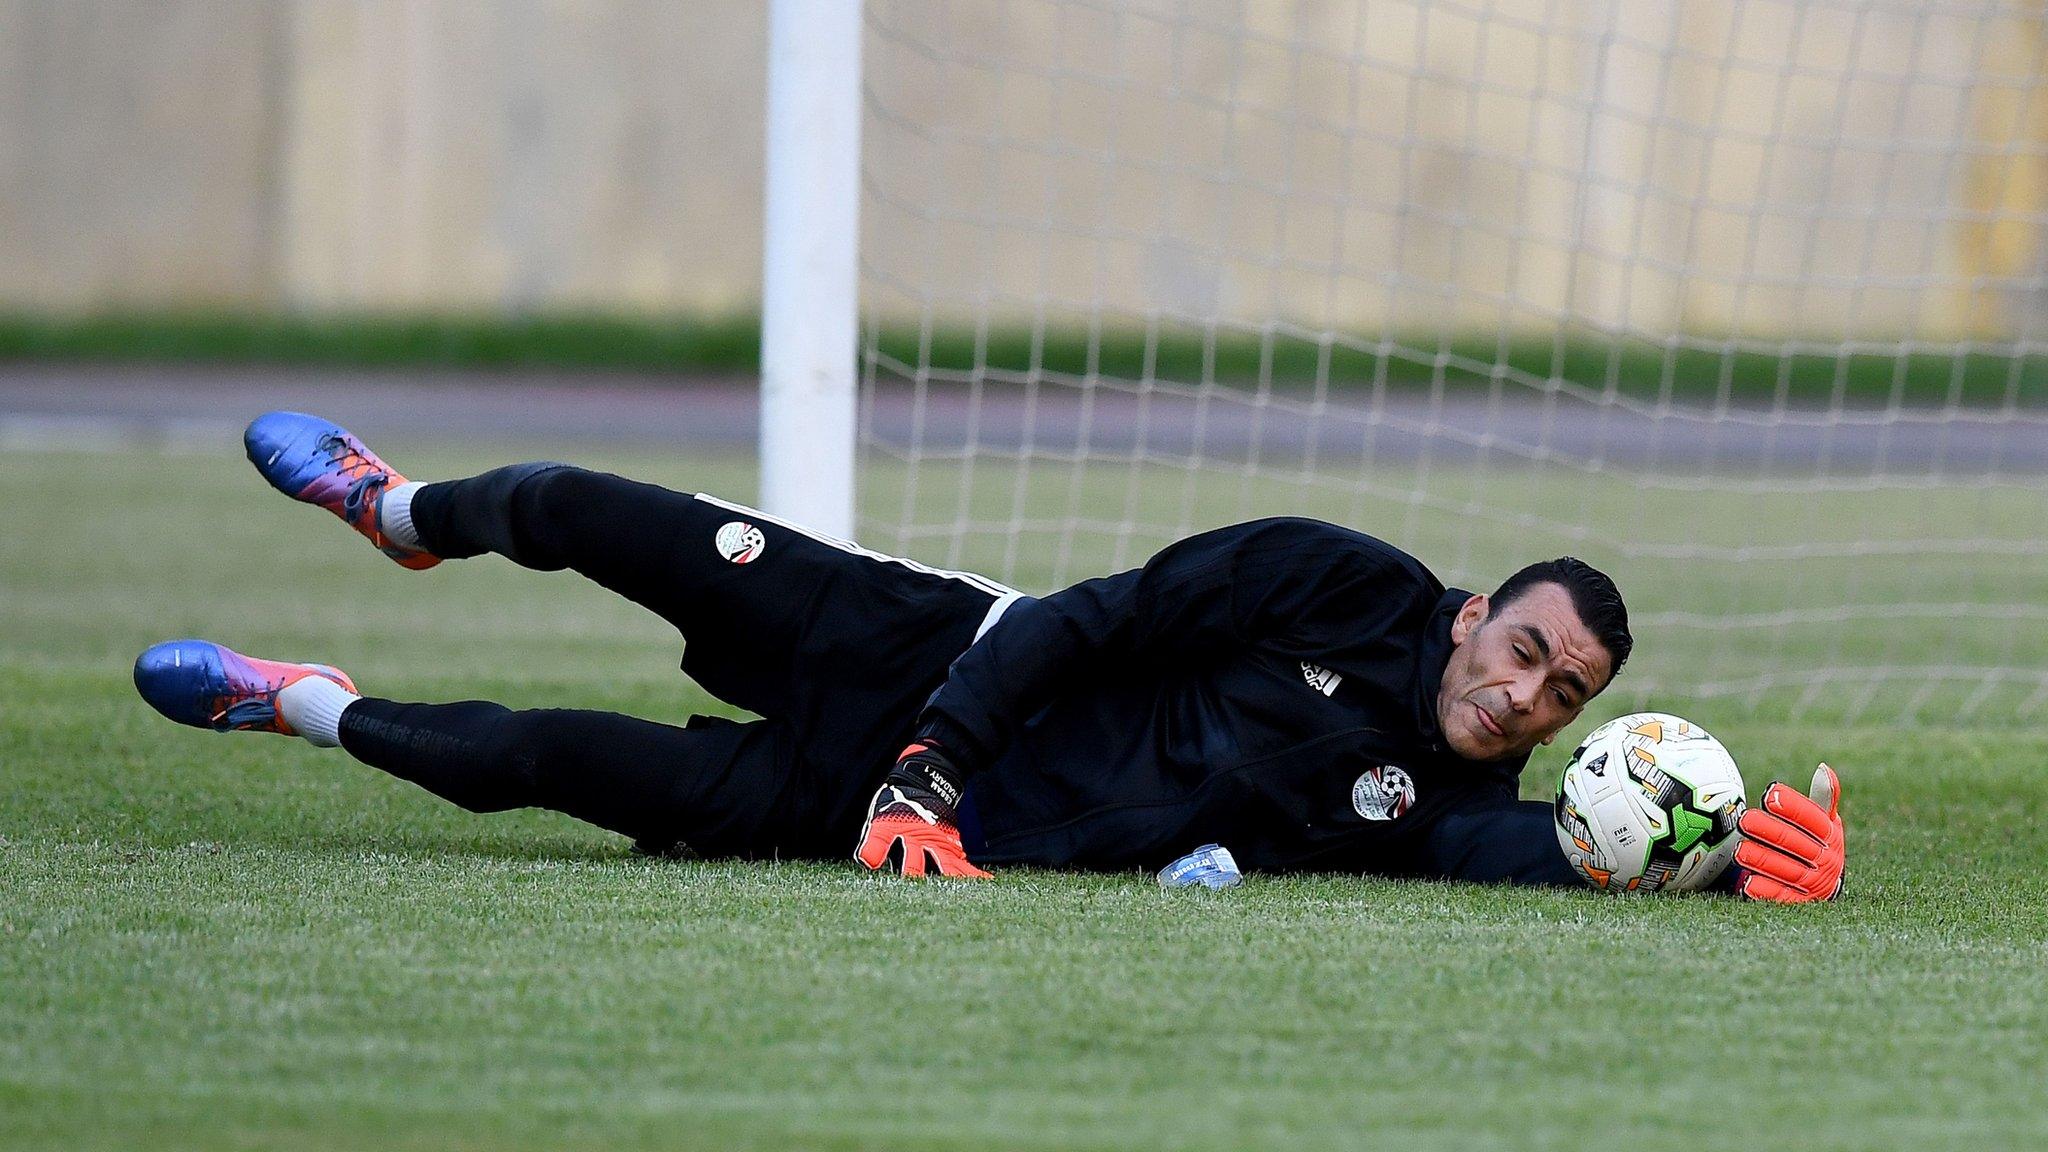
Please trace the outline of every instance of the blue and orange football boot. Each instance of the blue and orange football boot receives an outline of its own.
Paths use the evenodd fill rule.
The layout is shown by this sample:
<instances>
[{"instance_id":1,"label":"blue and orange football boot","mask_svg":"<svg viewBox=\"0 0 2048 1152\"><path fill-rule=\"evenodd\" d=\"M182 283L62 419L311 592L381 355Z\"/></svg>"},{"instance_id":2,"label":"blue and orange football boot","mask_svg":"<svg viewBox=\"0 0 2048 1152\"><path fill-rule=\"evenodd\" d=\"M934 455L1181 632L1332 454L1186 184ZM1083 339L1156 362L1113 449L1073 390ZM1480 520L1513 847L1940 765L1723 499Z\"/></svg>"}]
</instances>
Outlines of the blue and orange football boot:
<instances>
[{"instance_id":1,"label":"blue and orange football boot","mask_svg":"<svg viewBox=\"0 0 2048 1152\"><path fill-rule=\"evenodd\" d=\"M308 676L323 676L353 694L357 692L351 680L339 670L325 665L287 663L251 658L209 641L186 639L155 644L137 657L133 675L139 694L160 713L178 723L220 731L263 731L299 735L278 712L277 697L284 688Z\"/></svg>"},{"instance_id":2,"label":"blue and orange football boot","mask_svg":"<svg viewBox=\"0 0 2048 1152\"><path fill-rule=\"evenodd\" d=\"M249 460L272 486L292 498L327 508L404 568L419 570L439 564L439 558L425 551L396 544L382 533L380 513L384 492L407 481L352 434L332 422L311 415L279 411L258 416L245 430L245 446Z\"/></svg>"}]
</instances>

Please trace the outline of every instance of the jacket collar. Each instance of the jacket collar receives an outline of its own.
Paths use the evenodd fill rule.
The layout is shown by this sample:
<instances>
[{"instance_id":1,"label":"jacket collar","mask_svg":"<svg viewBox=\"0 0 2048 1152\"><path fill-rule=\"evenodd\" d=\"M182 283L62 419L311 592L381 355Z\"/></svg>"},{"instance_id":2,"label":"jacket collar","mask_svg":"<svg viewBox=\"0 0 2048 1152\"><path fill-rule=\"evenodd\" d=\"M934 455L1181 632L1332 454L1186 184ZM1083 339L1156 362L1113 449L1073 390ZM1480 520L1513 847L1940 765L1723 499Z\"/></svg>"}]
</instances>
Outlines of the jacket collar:
<instances>
[{"instance_id":1,"label":"jacket collar","mask_svg":"<svg viewBox=\"0 0 2048 1152\"><path fill-rule=\"evenodd\" d=\"M1416 727L1424 744L1437 754L1454 755L1444 741L1436 705L1443 677L1453 648L1451 632L1456 615L1473 593L1450 587L1439 599L1425 625L1417 657L1415 712Z\"/></svg>"}]
</instances>

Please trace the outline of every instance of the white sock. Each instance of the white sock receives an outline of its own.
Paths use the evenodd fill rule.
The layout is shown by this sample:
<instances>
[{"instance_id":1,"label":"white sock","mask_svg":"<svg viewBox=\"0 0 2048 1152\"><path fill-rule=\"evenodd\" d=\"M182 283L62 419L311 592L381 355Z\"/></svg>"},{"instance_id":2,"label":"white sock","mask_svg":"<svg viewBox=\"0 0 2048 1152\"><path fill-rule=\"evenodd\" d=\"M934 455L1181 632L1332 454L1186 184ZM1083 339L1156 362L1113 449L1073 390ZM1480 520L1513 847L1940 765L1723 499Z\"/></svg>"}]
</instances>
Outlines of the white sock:
<instances>
[{"instance_id":1,"label":"white sock","mask_svg":"<svg viewBox=\"0 0 2048 1152\"><path fill-rule=\"evenodd\" d=\"M278 693L277 706L282 719L310 743L318 747L334 747L339 745L339 724L345 708L362 698L322 675L304 676Z\"/></svg>"},{"instance_id":2,"label":"white sock","mask_svg":"<svg viewBox=\"0 0 2048 1152\"><path fill-rule=\"evenodd\" d=\"M388 489L383 493L378 509L378 527L388 541L399 546L416 550L423 548L411 515L411 505L414 495L426 484L416 481L408 481Z\"/></svg>"}]
</instances>

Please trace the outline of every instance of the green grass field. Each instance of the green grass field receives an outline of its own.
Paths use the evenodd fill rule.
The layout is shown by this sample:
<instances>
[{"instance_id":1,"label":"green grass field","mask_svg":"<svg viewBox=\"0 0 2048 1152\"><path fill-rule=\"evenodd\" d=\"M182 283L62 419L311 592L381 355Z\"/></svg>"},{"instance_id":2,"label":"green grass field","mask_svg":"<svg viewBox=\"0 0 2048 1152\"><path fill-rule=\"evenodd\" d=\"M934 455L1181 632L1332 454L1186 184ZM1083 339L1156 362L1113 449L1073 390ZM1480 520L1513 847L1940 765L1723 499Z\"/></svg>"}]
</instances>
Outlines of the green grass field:
<instances>
[{"instance_id":1,"label":"green grass field","mask_svg":"<svg viewBox=\"0 0 2048 1152\"><path fill-rule=\"evenodd\" d=\"M872 879L849 866L662 862L634 857L621 839L546 813L474 817L333 753L270 737L220 737L164 723L132 693L129 662L155 639L202 634L261 655L334 661L380 695L608 707L668 720L717 709L675 671L679 643L661 622L574 579L482 560L412 575L380 560L332 521L265 491L230 445L217 458L0 453L0 1146L11 1148L1234 1148L2043 1147L2048 1135L2048 732L2004 709L1984 726L1792 723L1724 701L1703 715L1744 760L1753 789L1826 758L1844 772L1852 887L1836 905L1796 910L1705 897L1633 899L1331 877L1252 880L1234 893L1164 893L1147 877L1011 872L978 887ZM748 463L586 454L588 462L747 498ZM465 448L400 456L428 477L502 460L507 453ZM1552 750L1526 781L1538 793L1560 761ZM1796 632L1775 649L1833 641Z\"/></svg>"}]
</instances>

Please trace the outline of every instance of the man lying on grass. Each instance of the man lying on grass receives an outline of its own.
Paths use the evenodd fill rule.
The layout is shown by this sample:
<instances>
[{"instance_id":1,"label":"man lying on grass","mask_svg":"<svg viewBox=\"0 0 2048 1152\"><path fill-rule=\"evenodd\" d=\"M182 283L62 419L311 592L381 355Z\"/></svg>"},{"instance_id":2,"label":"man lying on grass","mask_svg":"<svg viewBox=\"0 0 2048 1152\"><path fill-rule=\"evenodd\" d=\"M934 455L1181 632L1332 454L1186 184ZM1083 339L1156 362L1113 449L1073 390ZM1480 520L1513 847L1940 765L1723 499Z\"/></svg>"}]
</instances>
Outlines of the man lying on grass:
<instances>
[{"instance_id":1,"label":"man lying on grass","mask_svg":"<svg viewBox=\"0 0 2048 1152\"><path fill-rule=\"evenodd\" d=\"M175 640L144 651L134 669L140 694L170 719L202 728L280 732L335 747L477 813L545 806L632 837L653 852L686 845L704 856L846 858L912 875L985 876L984 866L1023 864L1101 869L1156 868L1204 843L1223 843L1249 871L1321 870L1540 884L1580 883L1558 848L1548 804L1517 801L1517 779L1532 749L1551 742L1614 677L1632 647L1622 597L1606 575L1571 557L1529 565L1488 596L1447 589L1417 560L1372 537L1310 519L1266 519L1199 534L1166 548L1141 568L1032 599L984 578L880 555L726 502L551 463L517 465L450 482L408 482L344 429L309 415L271 412L249 425L246 451L266 480L289 497L328 508L407 569L493 552L534 570L572 569L662 616L685 636L683 668L710 693L763 719L694 718L681 728L594 710L512 711L487 701L424 705L364 696L334 667L255 660L208 641ZM1812 800L1779 786L1743 818L1734 888L1775 899L1827 899L1838 891L1844 850L1831 773L1821 770Z\"/></svg>"}]
</instances>

